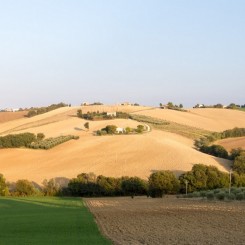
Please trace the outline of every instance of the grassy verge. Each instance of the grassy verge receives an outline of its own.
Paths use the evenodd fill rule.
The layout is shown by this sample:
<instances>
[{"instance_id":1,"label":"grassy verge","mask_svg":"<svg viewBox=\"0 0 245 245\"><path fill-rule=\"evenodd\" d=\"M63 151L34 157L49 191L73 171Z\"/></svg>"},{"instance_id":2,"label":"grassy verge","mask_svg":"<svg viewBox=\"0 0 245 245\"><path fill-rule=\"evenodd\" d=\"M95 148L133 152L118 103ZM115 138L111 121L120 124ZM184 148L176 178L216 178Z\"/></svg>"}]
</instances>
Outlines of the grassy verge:
<instances>
[{"instance_id":1,"label":"grassy verge","mask_svg":"<svg viewBox=\"0 0 245 245\"><path fill-rule=\"evenodd\" d=\"M130 114L131 119L149 124L150 127L153 128L160 130L178 134L188 138L194 139L198 139L204 136L209 135L213 132L193 127L164 120L147 116L142 115Z\"/></svg>"},{"instance_id":2,"label":"grassy verge","mask_svg":"<svg viewBox=\"0 0 245 245\"><path fill-rule=\"evenodd\" d=\"M0 238L1 244L41 244L73 244L112 244L102 236L99 231L97 226L94 221L92 215L84 205L80 198L69 198L34 197L30 198L0 198L0 231L1 229Z\"/></svg>"}]
</instances>

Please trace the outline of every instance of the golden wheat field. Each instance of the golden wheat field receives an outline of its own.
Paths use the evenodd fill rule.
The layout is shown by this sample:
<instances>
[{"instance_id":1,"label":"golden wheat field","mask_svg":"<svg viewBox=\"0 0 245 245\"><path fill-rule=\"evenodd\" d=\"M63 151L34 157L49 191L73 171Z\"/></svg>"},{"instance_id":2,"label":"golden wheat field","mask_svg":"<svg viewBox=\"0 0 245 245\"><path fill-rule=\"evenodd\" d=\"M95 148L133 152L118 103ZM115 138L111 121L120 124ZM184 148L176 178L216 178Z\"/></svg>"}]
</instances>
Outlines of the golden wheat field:
<instances>
[{"instance_id":1,"label":"golden wheat field","mask_svg":"<svg viewBox=\"0 0 245 245\"><path fill-rule=\"evenodd\" d=\"M136 112L136 114L144 115L153 117L182 124L194 127L201 128L206 130L219 132L236 127L245 127L245 114L243 111L223 109L204 108L192 109L188 110L187 112L177 111L166 109L155 108L155 109Z\"/></svg>"},{"instance_id":2,"label":"golden wheat field","mask_svg":"<svg viewBox=\"0 0 245 245\"><path fill-rule=\"evenodd\" d=\"M14 181L20 179L28 179L40 183L45 179L56 177L66 177L71 178L82 172L93 172L98 175L100 174L118 177L124 175L146 178L154 171L159 170L171 170L178 174L191 169L193 164L200 163L217 166L220 170L226 171L230 165L230 161L207 155L197 151L193 147L193 140L189 139L177 134L155 130L139 135L94 136L94 131L102 128L109 124L113 124L119 127L136 127L140 123L129 119L119 119L100 121L90 121L90 131L85 130L84 126L85 120L76 117L77 109L81 108L83 112L90 111L120 111L140 113L147 115L156 116L169 120L177 120L175 111L155 109L149 107L123 106L89 106L85 107L68 107L62 108L31 118L23 118L7 122L0 123L0 135L4 135L12 133L29 132L37 133L42 132L48 137L53 137L70 134L80 136L79 140L72 140L49 150L17 149L0 149L0 172L10 181ZM220 123L220 131L226 124L226 129L242 125L241 120L245 114L238 111L222 110L217 109L218 113L223 112L224 124ZM202 127L200 117L204 122L208 120L213 122L213 128L217 128L217 121L209 119L215 116L212 109L210 115L200 115L201 109L199 114L189 113L194 120L198 120ZM178 119L178 123L185 123L189 120L192 124L196 123L189 119L189 114L181 112L176 112L181 114ZM235 112L237 116L237 123L232 119ZM168 118L164 118L165 113L168 113Z\"/></svg>"}]
</instances>

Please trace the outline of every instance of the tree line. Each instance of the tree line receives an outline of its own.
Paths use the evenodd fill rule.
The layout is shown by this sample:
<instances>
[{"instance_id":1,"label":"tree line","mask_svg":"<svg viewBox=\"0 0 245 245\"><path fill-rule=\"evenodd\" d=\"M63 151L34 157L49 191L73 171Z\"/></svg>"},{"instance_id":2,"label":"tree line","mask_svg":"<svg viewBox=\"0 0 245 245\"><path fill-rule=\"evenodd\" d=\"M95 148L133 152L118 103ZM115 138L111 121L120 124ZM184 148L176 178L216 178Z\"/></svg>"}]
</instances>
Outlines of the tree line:
<instances>
[{"instance_id":1,"label":"tree line","mask_svg":"<svg viewBox=\"0 0 245 245\"><path fill-rule=\"evenodd\" d=\"M228 152L223 146L215 144L211 144L214 142L218 140L229 138L237 137L241 137L245 136L245 128L238 128L236 127L233 129L226 130L222 132L214 132L209 135L202 137L194 142L195 147L200 151L214 156L223 158L231 160L234 160L236 156L234 152L241 151L241 149L233 149L230 155Z\"/></svg>"},{"instance_id":2,"label":"tree line","mask_svg":"<svg viewBox=\"0 0 245 245\"><path fill-rule=\"evenodd\" d=\"M182 174L177 178L172 171L157 171L151 174L147 181L138 177L130 177L126 176L118 178L112 177L108 177L101 175L97 176L93 173L81 173L76 178L68 179L62 182L55 179L45 180L41 186L27 180L19 180L14 183L7 183L4 176L0 174L0 195L5 196L9 195L16 196L42 195L53 196L59 195L64 196L94 197L107 196L131 196L146 195L152 197L162 197L166 194L172 194L185 193L187 191L191 193L196 191L209 190L220 188L228 188L230 183L229 174L218 170L215 166L208 166L201 164L195 164L192 168L192 170ZM233 187L245 187L245 153L242 157L243 168L233 172L232 175L231 183Z\"/></svg>"},{"instance_id":3,"label":"tree line","mask_svg":"<svg viewBox=\"0 0 245 245\"><path fill-rule=\"evenodd\" d=\"M69 103L69 105L62 102L61 103L55 104L50 105L46 107L34 108L30 108L30 109L27 114L27 117L32 117L38 115L43 114L50 111L63 107L71 106Z\"/></svg>"}]
</instances>

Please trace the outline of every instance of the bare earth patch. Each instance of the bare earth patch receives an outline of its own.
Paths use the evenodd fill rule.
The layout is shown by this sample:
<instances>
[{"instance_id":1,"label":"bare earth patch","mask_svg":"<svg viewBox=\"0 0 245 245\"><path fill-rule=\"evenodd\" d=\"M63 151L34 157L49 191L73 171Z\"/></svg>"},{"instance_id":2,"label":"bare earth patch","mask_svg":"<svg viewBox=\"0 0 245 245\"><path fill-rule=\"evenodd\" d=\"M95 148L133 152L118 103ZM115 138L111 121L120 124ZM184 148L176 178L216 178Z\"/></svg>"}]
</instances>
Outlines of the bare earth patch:
<instances>
[{"instance_id":1,"label":"bare earth patch","mask_svg":"<svg viewBox=\"0 0 245 245\"><path fill-rule=\"evenodd\" d=\"M245 137L239 137L235 138L230 138L217 141L216 144L222 145L227 151L231 151L232 149L239 148L239 147L245 149Z\"/></svg>"},{"instance_id":2,"label":"bare earth patch","mask_svg":"<svg viewBox=\"0 0 245 245\"><path fill-rule=\"evenodd\" d=\"M244 244L245 234L245 202L226 202L186 199L178 199L174 197L166 197L162 199L154 199L143 197L137 197L133 199L126 197L118 198L89 198L84 200L94 215L103 233L111 239L116 244L157 244L162 245L193 244Z\"/></svg>"},{"instance_id":3,"label":"bare earth patch","mask_svg":"<svg viewBox=\"0 0 245 245\"><path fill-rule=\"evenodd\" d=\"M24 118L25 115L27 115L27 111L21 111L17 112L0 112L0 123L3 123L11 121L22 118Z\"/></svg>"}]
</instances>

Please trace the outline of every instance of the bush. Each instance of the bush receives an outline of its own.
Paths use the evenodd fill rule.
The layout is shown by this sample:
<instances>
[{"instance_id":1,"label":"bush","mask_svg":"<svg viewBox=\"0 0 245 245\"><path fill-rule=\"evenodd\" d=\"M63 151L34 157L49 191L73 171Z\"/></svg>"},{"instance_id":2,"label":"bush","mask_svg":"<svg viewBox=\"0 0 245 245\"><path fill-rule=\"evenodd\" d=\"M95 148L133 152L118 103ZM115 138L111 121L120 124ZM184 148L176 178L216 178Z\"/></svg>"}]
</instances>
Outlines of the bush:
<instances>
[{"instance_id":1,"label":"bush","mask_svg":"<svg viewBox=\"0 0 245 245\"><path fill-rule=\"evenodd\" d=\"M236 195L233 193L229 193L231 194L226 194L226 198L229 200L235 200L236 199Z\"/></svg>"},{"instance_id":2,"label":"bush","mask_svg":"<svg viewBox=\"0 0 245 245\"><path fill-rule=\"evenodd\" d=\"M36 141L36 138L35 134L29 133L22 133L20 134L15 134L11 135L11 134L6 136L0 137L0 148L15 148L24 147L28 147L29 144Z\"/></svg>"},{"instance_id":3,"label":"bush","mask_svg":"<svg viewBox=\"0 0 245 245\"><path fill-rule=\"evenodd\" d=\"M215 195L218 200L224 200L226 196L226 193L224 192L220 192Z\"/></svg>"},{"instance_id":4,"label":"bush","mask_svg":"<svg viewBox=\"0 0 245 245\"><path fill-rule=\"evenodd\" d=\"M214 194L215 193L210 191L208 192L207 192L206 196L208 200L213 200L215 196Z\"/></svg>"},{"instance_id":5,"label":"bush","mask_svg":"<svg viewBox=\"0 0 245 245\"><path fill-rule=\"evenodd\" d=\"M26 180L19 180L16 182L15 189L15 195L20 196L30 196L36 194L36 191L33 185L30 181Z\"/></svg>"},{"instance_id":6,"label":"bush","mask_svg":"<svg viewBox=\"0 0 245 245\"><path fill-rule=\"evenodd\" d=\"M236 196L236 200L240 200L240 201L245 199L245 196L243 192L239 192L241 193L237 193Z\"/></svg>"}]
</instances>

